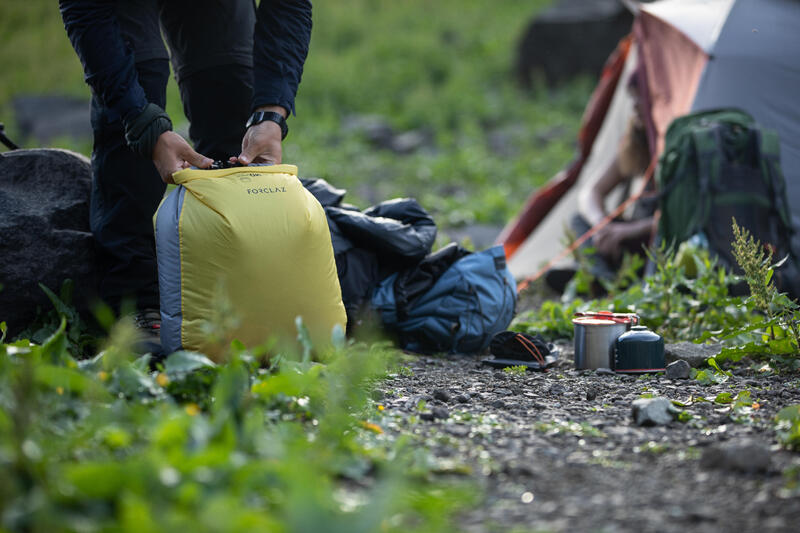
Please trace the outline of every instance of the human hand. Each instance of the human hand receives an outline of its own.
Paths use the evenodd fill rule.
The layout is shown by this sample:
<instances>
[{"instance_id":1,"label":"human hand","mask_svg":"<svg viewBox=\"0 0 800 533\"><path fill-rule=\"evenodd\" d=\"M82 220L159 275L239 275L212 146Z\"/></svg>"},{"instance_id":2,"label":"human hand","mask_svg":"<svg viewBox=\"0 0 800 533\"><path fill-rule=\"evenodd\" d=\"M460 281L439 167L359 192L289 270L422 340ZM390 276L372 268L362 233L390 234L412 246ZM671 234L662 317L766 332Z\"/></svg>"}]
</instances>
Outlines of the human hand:
<instances>
[{"instance_id":1,"label":"human hand","mask_svg":"<svg viewBox=\"0 0 800 533\"><path fill-rule=\"evenodd\" d=\"M178 171L193 166L200 168L208 168L214 161L194 151L187 141L173 131L164 131L159 137L153 150L152 159L161 178L165 183L174 183L173 174Z\"/></svg>"},{"instance_id":2,"label":"human hand","mask_svg":"<svg viewBox=\"0 0 800 533\"><path fill-rule=\"evenodd\" d=\"M615 262L619 260L622 255L622 244L630 235L629 224L624 222L611 222L598 230L592 238L593 245L599 254L608 258Z\"/></svg>"},{"instance_id":3,"label":"human hand","mask_svg":"<svg viewBox=\"0 0 800 533\"><path fill-rule=\"evenodd\" d=\"M252 163L259 163L280 164L282 159L281 130L279 124L268 120L252 126L247 131L242 142L242 153L237 157L231 157L230 161L234 163L239 163L245 165Z\"/></svg>"}]
</instances>

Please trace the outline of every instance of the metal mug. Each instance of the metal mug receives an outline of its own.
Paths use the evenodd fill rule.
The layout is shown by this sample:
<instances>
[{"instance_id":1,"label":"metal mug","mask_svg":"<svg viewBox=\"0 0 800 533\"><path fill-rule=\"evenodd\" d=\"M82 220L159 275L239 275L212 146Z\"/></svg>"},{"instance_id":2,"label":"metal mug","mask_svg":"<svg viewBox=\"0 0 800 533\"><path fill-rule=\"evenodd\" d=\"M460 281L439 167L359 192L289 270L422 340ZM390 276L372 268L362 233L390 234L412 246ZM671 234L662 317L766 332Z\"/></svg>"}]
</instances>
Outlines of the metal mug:
<instances>
[{"instance_id":1,"label":"metal mug","mask_svg":"<svg viewBox=\"0 0 800 533\"><path fill-rule=\"evenodd\" d=\"M610 314L603 316L577 316L573 318L574 332L574 359L576 369L614 368L614 351L617 338L628 330L633 320L630 316L614 316Z\"/></svg>"}]
</instances>

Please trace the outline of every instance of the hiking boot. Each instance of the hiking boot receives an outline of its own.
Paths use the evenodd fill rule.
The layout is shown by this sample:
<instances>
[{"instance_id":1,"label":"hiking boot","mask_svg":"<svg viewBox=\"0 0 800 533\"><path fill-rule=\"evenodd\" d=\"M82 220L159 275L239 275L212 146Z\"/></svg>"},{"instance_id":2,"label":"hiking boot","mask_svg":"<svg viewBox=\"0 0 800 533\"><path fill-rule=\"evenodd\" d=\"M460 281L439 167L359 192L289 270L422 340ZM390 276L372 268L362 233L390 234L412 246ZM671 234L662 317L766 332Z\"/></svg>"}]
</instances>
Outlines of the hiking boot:
<instances>
[{"instance_id":1,"label":"hiking boot","mask_svg":"<svg viewBox=\"0 0 800 533\"><path fill-rule=\"evenodd\" d=\"M156 357L162 356L162 349L160 337L161 319L159 310L155 309L145 309L137 312L133 317L135 325L139 334L140 338L134 346L135 351L142 354L149 353Z\"/></svg>"}]
</instances>

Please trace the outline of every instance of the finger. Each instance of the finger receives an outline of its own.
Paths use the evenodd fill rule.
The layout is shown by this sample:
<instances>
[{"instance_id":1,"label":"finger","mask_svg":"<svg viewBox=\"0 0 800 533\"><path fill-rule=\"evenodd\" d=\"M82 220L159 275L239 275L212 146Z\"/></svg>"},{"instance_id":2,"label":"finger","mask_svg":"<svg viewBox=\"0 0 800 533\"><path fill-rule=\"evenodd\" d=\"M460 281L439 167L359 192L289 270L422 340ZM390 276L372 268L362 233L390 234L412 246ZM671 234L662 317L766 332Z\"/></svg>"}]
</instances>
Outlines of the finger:
<instances>
[{"instance_id":1,"label":"finger","mask_svg":"<svg viewBox=\"0 0 800 533\"><path fill-rule=\"evenodd\" d=\"M182 157L191 165L189 166L193 165L198 168L207 168L213 164L213 160L203 155L199 154L189 147L187 147Z\"/></svg>"},{"instance_id":2,"label":"finger","mask_svg":"<svg viewBox=\"0 0 800 533\"><path fill-rule=\"evenodd\" d=\"M237 158L240 164L248 165L254 162L259 159L265 159L269 160L270 156L267 154L260 154L258 148L255 143L246 143L243 147L242 152Z\"/></svg>"}]
</instances>

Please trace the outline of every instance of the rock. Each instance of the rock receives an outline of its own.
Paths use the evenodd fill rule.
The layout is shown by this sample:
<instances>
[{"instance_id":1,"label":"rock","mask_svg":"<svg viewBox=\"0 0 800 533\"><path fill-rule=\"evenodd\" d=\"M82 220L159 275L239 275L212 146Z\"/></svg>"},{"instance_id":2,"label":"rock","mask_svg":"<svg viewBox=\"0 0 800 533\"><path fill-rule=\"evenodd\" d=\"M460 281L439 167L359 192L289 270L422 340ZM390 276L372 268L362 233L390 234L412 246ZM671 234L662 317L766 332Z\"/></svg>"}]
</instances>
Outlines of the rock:
<instances>
[{"instance_id":1,"label":"rock","mask_svg":"<svg viewBox=\"0 0 800 533\"><path fill-rule=\"evenodd\" d=\"M456 401L460 403L469 403L471 399L469 395L464 394L460 394L455 397Z\"/></svg>"},{"instance_id":2,"label":"rock","mask_svg":"<svg viewBox=\"0 0 800 533\"><path fill-rule=\"evenodd\" d=\"M640 426L644 426L665 425L673 421L678 411L672 404L669 399L660 397L654 398L642 398L635 400L632 404L632 415L635 423Z\"/></svg>"},{"instance_id":3,"label":"rock","mask_svg":"<svg viewBox=\"0 0 800 533\"><path fill-rule=\"evenodd\" d=\"M448 239L460 243L468 241L477 249L481 249L489 247L495 242L503 227L498 225L478 224L471 224L460 227L440 228L440 233Z\"/></svg>"},{"instance_id":4,"label":"rock","mask_svg":"<svg viewBox=\"0 0 800 533\"><path fill-rule=\"evenodd\" d=\"M528 25L517 47L515 71L519 82L525 87L531 87L536 74L540 72L549 85L555 85L582 73L597 77L609 55L615 48L620 39L631 31L633 16L618 0L560 0L539 15Z\"/></svg>"},{"instance_id":5,"label":"rock","mask_svg":"<svg viewBox=\"0 0 800 533\"><path fill-rule=\"evenodd\" d=\"M377 389L372 391L370 395L373 401L379 402L384 400L386 397L386 393L379 389Z\"/></svg>"},{"instance_id":6,"label":"rock","mask_svg":"<svg viewBox=\"0 0 800 533\"><path fill-rule=\"evenodd\" d=\"M435 389L432 394L433 398L442 402L447 403L451 400L451 396L449 392L443 389Z\"/></svg>"},{"instance_id":7,"label":"rock","mask_svg":"<svg viewBox=\"0 0 800 533\"><path fill-rule=\"evenodd\" d=\"M438 407L433 407L431 411L434 419L440 419L444 420L450 417L449 411L445 407L436 406Z\"/></svg>"},{"instance_id":8,"label":"rock","mask_svg":"<svg viewBox=\"0 0 800 533\"><path fill-rule=\"evenodd\" d=\"M506 404L505 403L502 399L497 399L491 402L491 406L500 409L505 408Z\"/></svg>"},{"instance_id":9,"label":"rock","mask_svg":"<svg viewBox=\"0 0 800 533\"><path fill-rule=\"evenodd\" d=\"M747 473L761 473L766 472L770 469L771 452L765 444L749 439L740 439L708 447L701 458L701 467L731 470Z\"/></svg>"},{"instance_id":10,"label":"rock","mask_svg":"<svg viewBox=\"0 0 800 533\"><path fill-rule=\"evenodd\" d=\"M554 384L556 385L553 385L549 388L548 393L552 395L557 396L563 395L566 391L566 389L563 385L559 384Z\"/></svg>"},{"instance_id":11,"label":"rock","mask_svg":"<svg viewBox=\"0 0 800 533\"><path fill-rule=\"evenodd\" d=\"M456 437L465 438L469 436L471 431L471 427L466 424L451 424L445 426L444 431Z\"/></svg>"},{"instance_id":12,"label":"rock","mask_svg":"<svg viewBox=\"0 0 800 533\"><path fill-rule=\"evenodd\" d=\"M11 101L19 131L22 139L35 141L37 145L46 146L59 137L68 137L80 141L92 139L92 131L90 117L91 105L89 99L63 95L53 94L49 95L25 95L16 97Z\"/></svg>"},{"instance_id":13,"label":"rock","mask_svg":"<svg viewBox=\"0 0 800 533\"><path fill-rule=\"evenodd\" d=\"M696 368L706 365L706 360L710 357L714 357L719 354L721 348L721 344L702 345L689 342L678 342L680 343L668 344L665 345L665 360L667 364L680 360L684 360L692 367Z\"/></svg>"},{"instance_id":14,"label":"rock","mask_svg":"<svg viewBox=\"0 0 800 533\"><path fill-rule=\"evenodd\" d=\"M343 119L342 124L343 131L347 133L352 133L363 136L368 142L380 148L390 149L395 134L394 131L385 118L377 115L351 115Z\"/></svg>"},{"instance_id":15,"label":"rock","mask_svg":"<svg viewBox=\"0 0 800 533\"><path fill-rule=\"evenodd\" d=\"M46 149L6 151L0 159L0 276L3 286L0 296L0 320L7 321L11 334L27 326L36 315L38 307L46 311L53 306L37 283L43 284L58 294L63 281L68 278L74 281L75 306L84 310L96 296L96 273L93 238L89 226L89 203L91 180L90 161L82 155L64 150Z\"/></svg>"},{"instance_id":16,"label":"rock","mask_svg":"<svg viewBox=\"0 0 800 533\"><path fill-rule=\"evenodd\" d=\"M416 130L412 130L397 135L390 141L390 149L397 154L404 155L410 154L416 151L426 145L430 145L432 136L424 131Z\"/></svg>"},{"instance_id":17,"label":"rock","mask_svg":"<svg viewBox=\"0 0 800 533\"><path fill-rule=\"evenodd\" d=\"M586 399L587 401L591 401L595 399L596 398L598 394L598 390L596 388L589 386L586 390Z\"/></svg>"},{"instance_id":18,"label":"rock","mask_svg":"<svg viewBox=\"0 0 800 533\"><path fill-rule=\"evenodd\" d=\"M616 373L612 370L608 368L599 368L595 370L596 375L600 376L607 375L616 375Z\"/></svg>"},{"instance_id":19,"label":"rock","mask_svg":"<svg viewBox=\"0 0 800 533\"><path fill-rule=\"evenodd\" d=\"M678 360L671 363L666 366L666 377L673 380L678 379L688 379L690 374L690 370L691 368L688 362L684 360Z\"/></svg>"}]
</instances>

